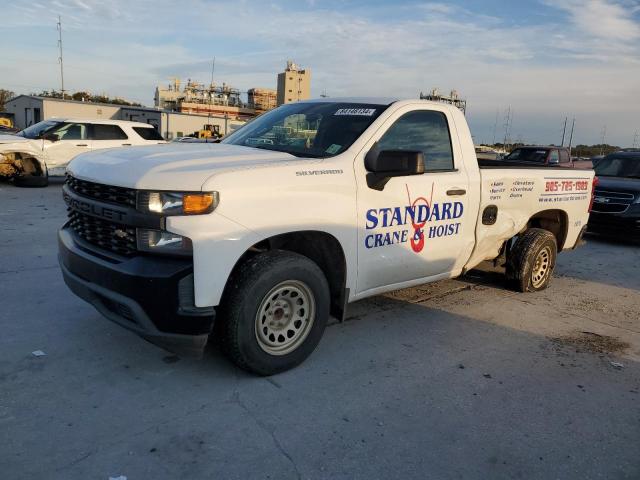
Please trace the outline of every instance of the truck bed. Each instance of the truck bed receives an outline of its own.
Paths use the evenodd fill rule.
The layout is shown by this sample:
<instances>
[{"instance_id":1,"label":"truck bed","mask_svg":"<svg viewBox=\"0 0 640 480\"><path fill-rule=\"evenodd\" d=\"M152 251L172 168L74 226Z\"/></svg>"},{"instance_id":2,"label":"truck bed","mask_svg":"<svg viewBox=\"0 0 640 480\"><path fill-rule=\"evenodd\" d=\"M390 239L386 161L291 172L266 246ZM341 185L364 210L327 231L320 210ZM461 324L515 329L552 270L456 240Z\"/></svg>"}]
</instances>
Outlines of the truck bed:
<instances>
[{"instance_id":1,"label":"truck bed","mask_svg":"<svg viewBox=\"0 0 640 480\"><path fill-rule=\"evenodd\" d=\"M480 169L504 168L511 169L548 169L565 170L569 169L574 170L590 170L593 168L585 162L580 162L580 164L570 164L569 166L555 165L539 164L528 162L523 162L515 160L500 160L478 159L478 164Z\"/></svg>"}]
</instances>

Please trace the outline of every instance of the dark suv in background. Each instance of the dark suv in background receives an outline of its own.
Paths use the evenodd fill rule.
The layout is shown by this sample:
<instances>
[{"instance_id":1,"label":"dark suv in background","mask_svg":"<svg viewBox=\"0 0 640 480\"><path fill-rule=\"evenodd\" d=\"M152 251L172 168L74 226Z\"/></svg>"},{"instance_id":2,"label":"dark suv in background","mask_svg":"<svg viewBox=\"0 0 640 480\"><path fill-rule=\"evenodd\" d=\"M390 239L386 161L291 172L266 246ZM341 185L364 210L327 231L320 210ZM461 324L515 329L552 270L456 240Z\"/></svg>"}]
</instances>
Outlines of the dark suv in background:
<instances>
[{"instance_id":1,"label":"dark suv in background","mask_svg":"<svg viewBox=\"0 0 640 480\"><path fill-rule=\"evenodd\" d=\"M595 193L593 205L588 224L588 231L614 237L623 240L640 240L640 150L638 151L616 152L594 162L594 169L599 180Z\"/></svg>"}]
</instances>

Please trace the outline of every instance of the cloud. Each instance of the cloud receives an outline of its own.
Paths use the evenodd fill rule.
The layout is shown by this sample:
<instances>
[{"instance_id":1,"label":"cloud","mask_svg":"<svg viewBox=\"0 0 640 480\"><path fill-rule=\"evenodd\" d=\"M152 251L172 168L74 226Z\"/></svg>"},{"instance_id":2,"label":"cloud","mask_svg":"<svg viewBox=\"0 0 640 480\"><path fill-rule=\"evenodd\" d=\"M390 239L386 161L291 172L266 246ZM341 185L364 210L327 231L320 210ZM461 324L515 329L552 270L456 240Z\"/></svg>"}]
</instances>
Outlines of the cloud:
<instances>
[{"instance_id":1,"label":"cloud","mask_svg":"<svg viewBox=\"0 0 640 480\"><path fill-rule=\"evenodd\" d=\"M598 38L624 42L632 42L640 39L640 25L631 18L631 14L638 11L639 5L616 3L603 0L553 0L546 3L568 13L571 21L576 28L591 36Z\"/></svg>"},{"instance_id":2,"label":"cloud","mask_svg":"<svg viewBox=\"0 0 640 480\"><path fill-rule=\"evenodd\" d=\"M5 50L13 58L22 56L26 62L3 62L9 55L0 51L0 78L14 84L40 82L58 86L54 28L58 13L62 14L65 42L66 79L70 88L99 90L149 103L155 87L174 76L208 82L211 74L211 58L216 57L215 78L244 90L259 86L275 88L276 75L289 57L312 70L312 90L316 96L325 89L330 96L363 95L413 97L436 86L445 91L455 88L469 100L469 117L477 137L486 139L493 129L496 110L511 106L517 113L514 127L542 142L553 135L544 128L566 115L578 114L585 137L599 130L604 122L610 125L609 131L629 129L635 105L629 98L640 98L640 27L636 18L638 3L634 1L617 2L598 0L547 0L539 4L540 20L499 17L453 3L402 3L353 6L346 2L265 3L251 0L228 2L193 0L182 4L177 18L175 2L157 1L40 0L36 3L4 6L3 23L9 38L25 38ZM535 129L527 127L527 119L535 120Z\"/></svg>"}]
</instances>

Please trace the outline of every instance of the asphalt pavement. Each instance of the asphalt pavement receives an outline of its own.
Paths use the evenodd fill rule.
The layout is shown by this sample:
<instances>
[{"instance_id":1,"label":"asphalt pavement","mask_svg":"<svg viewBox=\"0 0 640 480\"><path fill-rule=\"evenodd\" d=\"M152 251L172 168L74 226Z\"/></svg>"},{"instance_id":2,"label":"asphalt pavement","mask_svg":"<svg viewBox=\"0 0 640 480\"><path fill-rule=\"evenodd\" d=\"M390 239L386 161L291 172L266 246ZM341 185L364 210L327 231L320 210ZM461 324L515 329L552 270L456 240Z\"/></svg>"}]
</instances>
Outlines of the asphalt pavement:
<instances>
[{"instance_id":1,"label":"asphalt pavement","mask_svg":"<svg viewBox=\"0 0 640 480\"><path fill-rule=\"evenodd\" d=\"M66 218L58 181L45 189L20 189L0 183L0 471L6 479L150 479L640 479L640 246L590 238L587 246L560 255L556 274L548 291L525 295L508 290L496 270L485 266L462 278L380 296L352 305L347 322L331 324L315 353L300 368L269 378L256 378L232 366L213 344L203 360L182 359L165 352L102 318L93 308L70 293L63 282L57 263L56 232Z\"/></svg>"}]
</instances>

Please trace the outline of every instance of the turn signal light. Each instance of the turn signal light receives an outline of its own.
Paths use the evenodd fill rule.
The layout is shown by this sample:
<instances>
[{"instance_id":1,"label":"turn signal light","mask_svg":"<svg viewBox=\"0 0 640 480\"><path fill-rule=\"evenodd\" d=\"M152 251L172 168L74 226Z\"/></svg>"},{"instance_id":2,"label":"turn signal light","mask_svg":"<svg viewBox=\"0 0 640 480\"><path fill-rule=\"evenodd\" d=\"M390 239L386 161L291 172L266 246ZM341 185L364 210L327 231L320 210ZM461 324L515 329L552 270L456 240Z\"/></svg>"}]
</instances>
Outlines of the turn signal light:
<instances>
[{"instance_id":1,"label":"turn signal light","mask_svg":"<svg viewBox=\"0 0 640 480\"><path fill-rule=\"evenodd\" d=\"M185 194L183 197L183 212L187 215L191 215L207 213L211 211L214 204L214 193L204 193L200 194Z\"/></svg>"}]
</instances>

